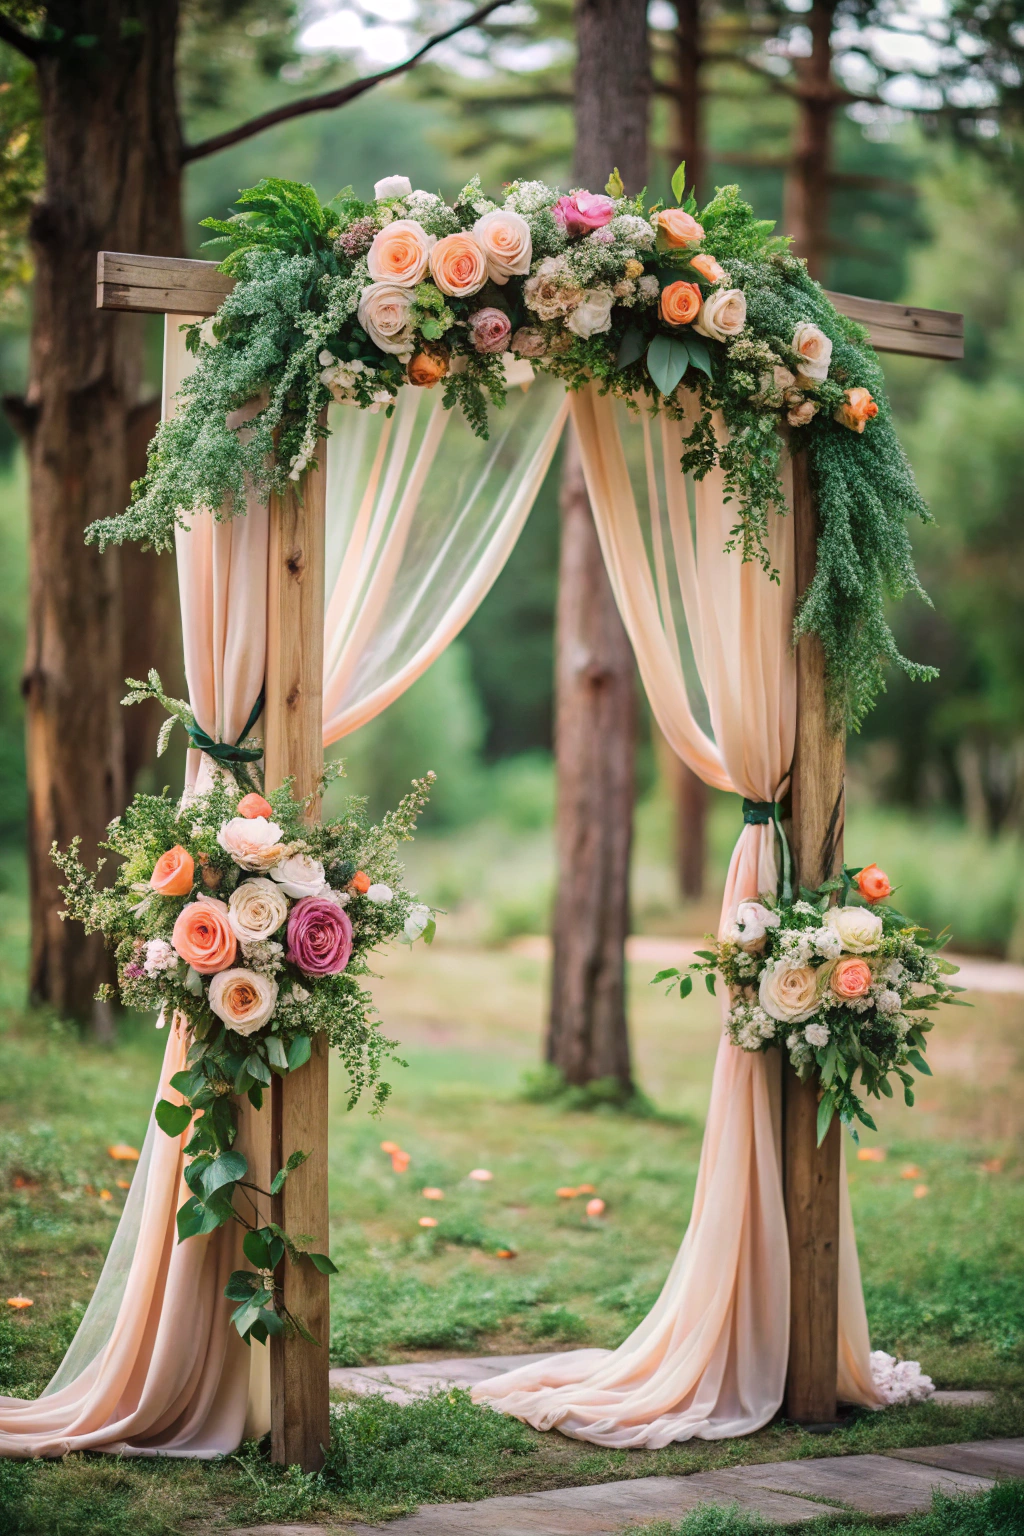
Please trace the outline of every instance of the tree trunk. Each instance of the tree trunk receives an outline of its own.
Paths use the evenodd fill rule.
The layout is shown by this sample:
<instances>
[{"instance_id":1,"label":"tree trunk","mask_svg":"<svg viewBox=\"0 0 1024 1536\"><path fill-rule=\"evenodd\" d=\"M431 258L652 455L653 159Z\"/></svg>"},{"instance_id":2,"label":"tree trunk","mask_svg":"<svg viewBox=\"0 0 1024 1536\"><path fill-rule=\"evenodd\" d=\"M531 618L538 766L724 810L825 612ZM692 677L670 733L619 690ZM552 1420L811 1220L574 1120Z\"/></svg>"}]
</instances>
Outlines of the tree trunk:
<instances>
[{"instance_id":1,"label":"tree trunk","mask_svg":"<svg viewBox=\"0 0 1024 1536\"><path fill-rule=\"evenodd\" d=\"M805 257L812 276L824 280L827 261L833 122L838 99L832 76L832 31L837 0L814 0L808 19L812 42L809 56L794 60L798 87L798 119L795 133L791 167L785 186L783 232L793 237L795 254Z\"/></svg>"},{"instance_id":2,"label":"tree trunk","mask_svg":"<svg viewBox=\"0 0 1024 1536\"><path fill-rule=\"evenodd\" d=\"M676 163L685 161L688 187L695 186L698 202L702 201L707 191L704 185L706 172L700 76L702 61L701 0L676 0L677 24L675 34L675 76L674 129L676 143L674 157Z\"/></svg>"},{"instance_id":3,"label":"tree trunk","mask_svg":"<svg viewBox=\"0 0 1024 1536\"><path fill-rule=\"evenodd\" d=\"M173 254L180 250L180 137L174 77L178 0L57 0L46 7L52 42L37 64L48 180L30 228L36 270L29 387L18 413L30 466L30 614L25 675L29 793L29 854L32 926L31 995L71 1017L88 1018L96 986L107 974L102 942L59 920L60 896L49 847L81 833L86 857L92 857L108 821L123 808L125 794L124 730L119 705L123 676L123 555L115 548L102 554L82 541L87 525L125 505L131 480L131 426L141 386L143 319L95 310L95 261L99 248Z\"/></svg>"},{"instance_id":4,"label":"tree trunk","mask_svg":"<svg viewBox=\"0 0 1024 1536\"><path fill-rule=\"evenodd\" d=\"M614 1077L625 1096L632 1088L625 1000L625 943L629 920L629 862L632 834L636 708L633 658L606 575L574 441L566 449L561 500L562 532L556 636L555 738L558 779L557 830L558 877L554 921L554 950L547 1057L573 1085ZM640 190L647 178L647 112L650 92L646 0L577 0L576 135L575 182L599 192L616 165L629 191Z\"/></svg>"}]
</instances>

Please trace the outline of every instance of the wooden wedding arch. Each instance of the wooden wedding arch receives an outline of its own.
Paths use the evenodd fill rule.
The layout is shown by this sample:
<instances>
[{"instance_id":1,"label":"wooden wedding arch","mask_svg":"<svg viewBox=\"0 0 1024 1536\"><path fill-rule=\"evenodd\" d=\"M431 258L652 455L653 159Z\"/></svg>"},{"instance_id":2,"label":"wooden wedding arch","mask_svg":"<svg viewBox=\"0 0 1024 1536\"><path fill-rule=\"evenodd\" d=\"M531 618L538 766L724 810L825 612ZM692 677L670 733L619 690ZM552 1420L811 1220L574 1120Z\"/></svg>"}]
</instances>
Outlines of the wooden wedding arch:
<instances>
[{"instance_id":1,"label":"wooden wedding arch","mask_svg":"<svg viewBox=\"0 0 1024 1536\"><path fill-rule=\"evenodd\" d=\"M273 788L292 775L300 798L313 790L322 768L322 696L326 473L322 462L303 476L302 500L292 491L271 498L264 733L266 783ZM839 1245L840 1122L836 1116L820 1149L816 1145L816 1084L801 1084L788 1064L784 1076L784 1186L791 1264L791 1324L785 1412L796 1423L825 1424L836 1417ZM828 724L824 658L817 636L804 636L797 648L797 731L792 777L790 838L797 880L813 888L836 873L843 858L845 739ZM268 1189L273 1173L299 1145L316 1149L261 1215L292 1231L327 1235L328 1057L321 1040L305 1070L273 1079L269 1108L255 1116L250 1163L257 1184ZM317 1470L329 1437L329 1279L310 1266L281 1264L285 1304L325 1343L319 1349L298 1338L270 1340L272 1452L273 1461ZM147 313L212 315L235 284L212 262L101 251L97 269L98 308ZM838 310L866 326L875 350L941 360L963 358L963 315L832 293L827 294ZM804 454L793 459L793 506L797 595L805 592L814 575L818 526Z\"/></svg>"}]
</instances>

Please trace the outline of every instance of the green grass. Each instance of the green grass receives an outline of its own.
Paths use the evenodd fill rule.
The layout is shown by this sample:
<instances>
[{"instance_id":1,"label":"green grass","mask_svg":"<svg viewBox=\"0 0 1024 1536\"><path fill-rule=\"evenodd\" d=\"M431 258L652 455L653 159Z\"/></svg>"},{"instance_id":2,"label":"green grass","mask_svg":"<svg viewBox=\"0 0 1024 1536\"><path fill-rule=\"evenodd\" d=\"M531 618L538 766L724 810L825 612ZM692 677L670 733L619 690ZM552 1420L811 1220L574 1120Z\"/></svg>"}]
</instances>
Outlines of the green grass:
<instances>
[{"instance_id":1,"label":"green grass","mask_svg":"<svg viewBox=\"0 0 1024 1536\"><path fill-rule=\"evenodd\" d=\"M932 1511L894 1522L866 1520L853 1516L826 1517L799 1524L798 1530L808 1536L829 1536L832 1532L846 1536L867 1536L882 1529L904 1536L1017 1536L1024 1528L1024 1480L1001 1483L981 1497L947 1497L936 1494ZM775 1536L786 1528L737 1511L706 1507L695 1511L679 1524L660 1522L635 1528L635 1536L710 1536Z\"/></svg>"}]
</instances>

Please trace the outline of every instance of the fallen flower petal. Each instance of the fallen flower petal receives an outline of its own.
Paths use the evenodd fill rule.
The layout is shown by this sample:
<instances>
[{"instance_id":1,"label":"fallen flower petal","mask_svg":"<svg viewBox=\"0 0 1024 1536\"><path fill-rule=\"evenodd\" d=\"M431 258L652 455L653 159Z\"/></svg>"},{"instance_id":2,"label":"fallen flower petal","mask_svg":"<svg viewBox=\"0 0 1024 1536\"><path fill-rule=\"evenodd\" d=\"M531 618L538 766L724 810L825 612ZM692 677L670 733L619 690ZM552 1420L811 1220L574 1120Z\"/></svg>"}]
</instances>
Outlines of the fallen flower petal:
<instances>
[{"instance_id":1,"label":"fallen flower petal","mask_svg":"<svg viewBox=\"0 0 1024 1536\"><path fill-rule=\"evenodd\" d=\"M390 1155L401 1152L401 1148L394 1142L385 1140L380 1143L380 1149L385 1153Z\"/></svg>"},{"instance_id":2,"label":"fallen flower petal","mask_svg":"<svg viewBox=\"0 0 1024 1536\"><path fill-rule=\"evenodd\" d=\"M483 1168L471 1170L468 1175L468 1178L477 1182L487 1182L492 1180L494 1176L492 1172Z\"/></svg>"},{"instance_id":3,"label":"fallen flower petal","mask_svg":"<svg viewBox=\"0 0 1024 1536\"><path fill-rule=\"evenodd\" d=\"M16 1310L20 1310L32 1307L34 1304L33 1300L23 1296L15 1296L7 1298L7 1305Z\"/></svg>"},{"instance_id":4,"label":"fallen flower petal","mask_svg":"<svg viewBox=\"0 0 1024 1536\"><path fill-rule=\"evenodd\" d=\"M392 1169L397 1173L404 1173L408 1168L410 1161L410 1155L405 1152L398 1152L392 1155Z\"/></svg>"},{"instance_id":5,"label":"fallen flower petal","mask_svg":"<svg viewBox=\"0 0 1024 1536\"><path fill-rule=\"evenodd\" d=\"M581 1191L574 1187L563 1186L556 1189L555 1193L558 1198L567 1199L575 1198Z\"/></svg>"},{"instance_id":6,"label":"fallen flower petal","mask_svg":"<svg viewBox=\"0 0 1024 1536\"><path fill-rule=\"evenodd\" d=\"M916 1164L911 1164L905 1166L901 1171L901 1178L905 1180L915 1180L921 1178L921 1170Z\"/></svg>"},{"instance_id":7,"label":"fallen flower petal","mask_svg":"<svg viewBox=\"0 0 1024 1536\"><path fill-rule=\"evenodd\" d=\"M443 1189L433 1187L426 1187L421 1190L422 1197L431 1200L443 1200L445 1197Z\"/></svg>"},{"instance_id":8,"label":"fallen flower petal","mask_svg":"<svg viewBox=\"0 0 1024 1536\"><path fill-rule=\"evenodd\" d=\"M131 1186L129 1181L122 1179L115 1180L115 1183L117 1188L124 1190L128 1190Z\"/></svg>"},{"instance_id":9,"label":"fallen flower petal","mask_svg":"<svg viewBox=\"0 0 1024 1536\"><path fill-rule=\"evenodd\" d=\"M496 1249L495 1256L501 1259L513 1259L516 1255L514 1250L506 1248Z\"/></svg>"},{"instance_id":10,"label":"fallen flower petal","mask_svg":"<svg viewBox=\"0 0 1024 1536\"><path fill-rule=\"evenodd\" d=\"M923 1184L919 1184L914 1188L913 1195L915 1199L920 1199L928 1196L929 1192L929 1187Z\"/></svg>"},{"instance_id":11,"label":"fallen flower petal","mask_svg":"<svg viewBox=\"0 0 1024 1536\"><path fill-rule=\"evenodd\" d=\"M596 1192L595 1186L591 1184L582 1184L577 1188L577 1193L581 1195L585 1194L590 1195L594 1195Z\"/></svg>"},{"instance_id":12,"label":"fallen flower petal","mask_svg":"<svg viewBox=\"0 0 1024 1536\"><path fill-rule=\"evenodd\" d=\"M108 1189L104 1188L99 1191L99 1199L101 1200L108 1201L112 1199L112 1192Z\"/></svg>"},{"instance_id":13,"label":"fallen flower petal","mask_svg":"<svg viewBox=\"0 0 1024 1536\"><path fill-rule=\"evenodd\" d=\"M605 1202L600 1198L594 1198L588 1201L586 1208L586 1214L590 1217L596 1217L602 1215L605 1210Z\"/></svg>"},{"instance_id":14,"label":"fallen flower petal","mask_svg":"<svg viewBox=\"0 0 1024 1536\"><path fill-rule=\"evenodd\" d=\"M884 1162L886 1159L886 1151L878 1147L864 1147L859 1149L857 1155L858 1161L867 1162Z\"/></svg>"},{"instance_id":15,"label":"fallen flower petal","mask_svg":"<svg viewBox=\"0 0 1024 1536\"><path fill-rule=\"evenodd\" d=\"M438 1224L437 1218L429 1216L423 1216L418 1219L418 1223L421 1227L430 1228L436 1227Z\"/></svg>"},{"instance_id":16,"label":"fallen flower petal","mask_svg":"<svg viewBox=\"0 0 1024 1536\"><path fill-rule=\"evenodd\" d=\"M991 1159L986 1160L981 1163L981 1170L987 1173L1000 1173L1003 1171L1005 1159L1001 1157L996 1157Z\"/></svg>"},{"instance_id":17,"label":"fallen flower petal","mask_svg":"<svg viewBox=\"0 0 1024 1536\"><path fill-rule=\"evenodd\" d=\"M140 1157L140 1151L129 1144L121 1143L111 1145L107 1147L108 1155L113 1159L119 1161L138 1161Z\"/></svg>"}]
</instances>

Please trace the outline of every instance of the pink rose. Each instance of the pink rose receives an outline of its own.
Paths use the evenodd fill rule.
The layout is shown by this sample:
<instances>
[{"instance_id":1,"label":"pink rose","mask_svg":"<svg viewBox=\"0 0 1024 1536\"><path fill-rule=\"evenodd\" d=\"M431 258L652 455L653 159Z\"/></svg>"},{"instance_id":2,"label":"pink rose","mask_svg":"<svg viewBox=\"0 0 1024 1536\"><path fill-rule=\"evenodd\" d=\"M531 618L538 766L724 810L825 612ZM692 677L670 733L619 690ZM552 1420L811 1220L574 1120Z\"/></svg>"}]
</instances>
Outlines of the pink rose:
<instances>
[{"instance_id":1,"label":"pink rose","mask_svg":"<svg viewBox=\"0 0 1024 1536\"><path fill-rule=\"evenodd\" d=\"M579 191L568 196L561 196L551 208L555 219L569 236L583 235L609 224L615 215L615 205L610 197L592 194L586 191Z\"/></svg>"},{"instance_id":2,"label":"pink rose","mask_svg":"<svg viewBox=\"0 0 1024 1536\"><path fill-rule=\"evenodd\" d=\"M353 931L351 922L344 910L333 901L319 897L307 897L297 902L290 914L287 927L288 949L286 958L309 975L335 974L344 970L350 958L353 944Z\"/></svg>"},{"instance_id":3,"label":"pink rose","mask_svg":"<svg viewBox=\"0 0 1024 1536\"><path fill-rule=\"evenodd\" d=\"M508 339L511 333L511 324L507 314L495 307L486 307L472 313L469 317L469 327L470 339L475 350L481 353L493 353L507 351Z\"/></svg>"},{"instance_id":4,"label":"pink rose","mask_svg":"<svg viewBox=\"0 0 1024 1536\"><path fill-rule=\"evenodd\" d=\"M831 974L830 983L833 994L844 1001L853 1000L863 996L869 991L872 981L872 971L867 962L859 958L851 956L840 959Z\"/></svg>"}]
</instances>

